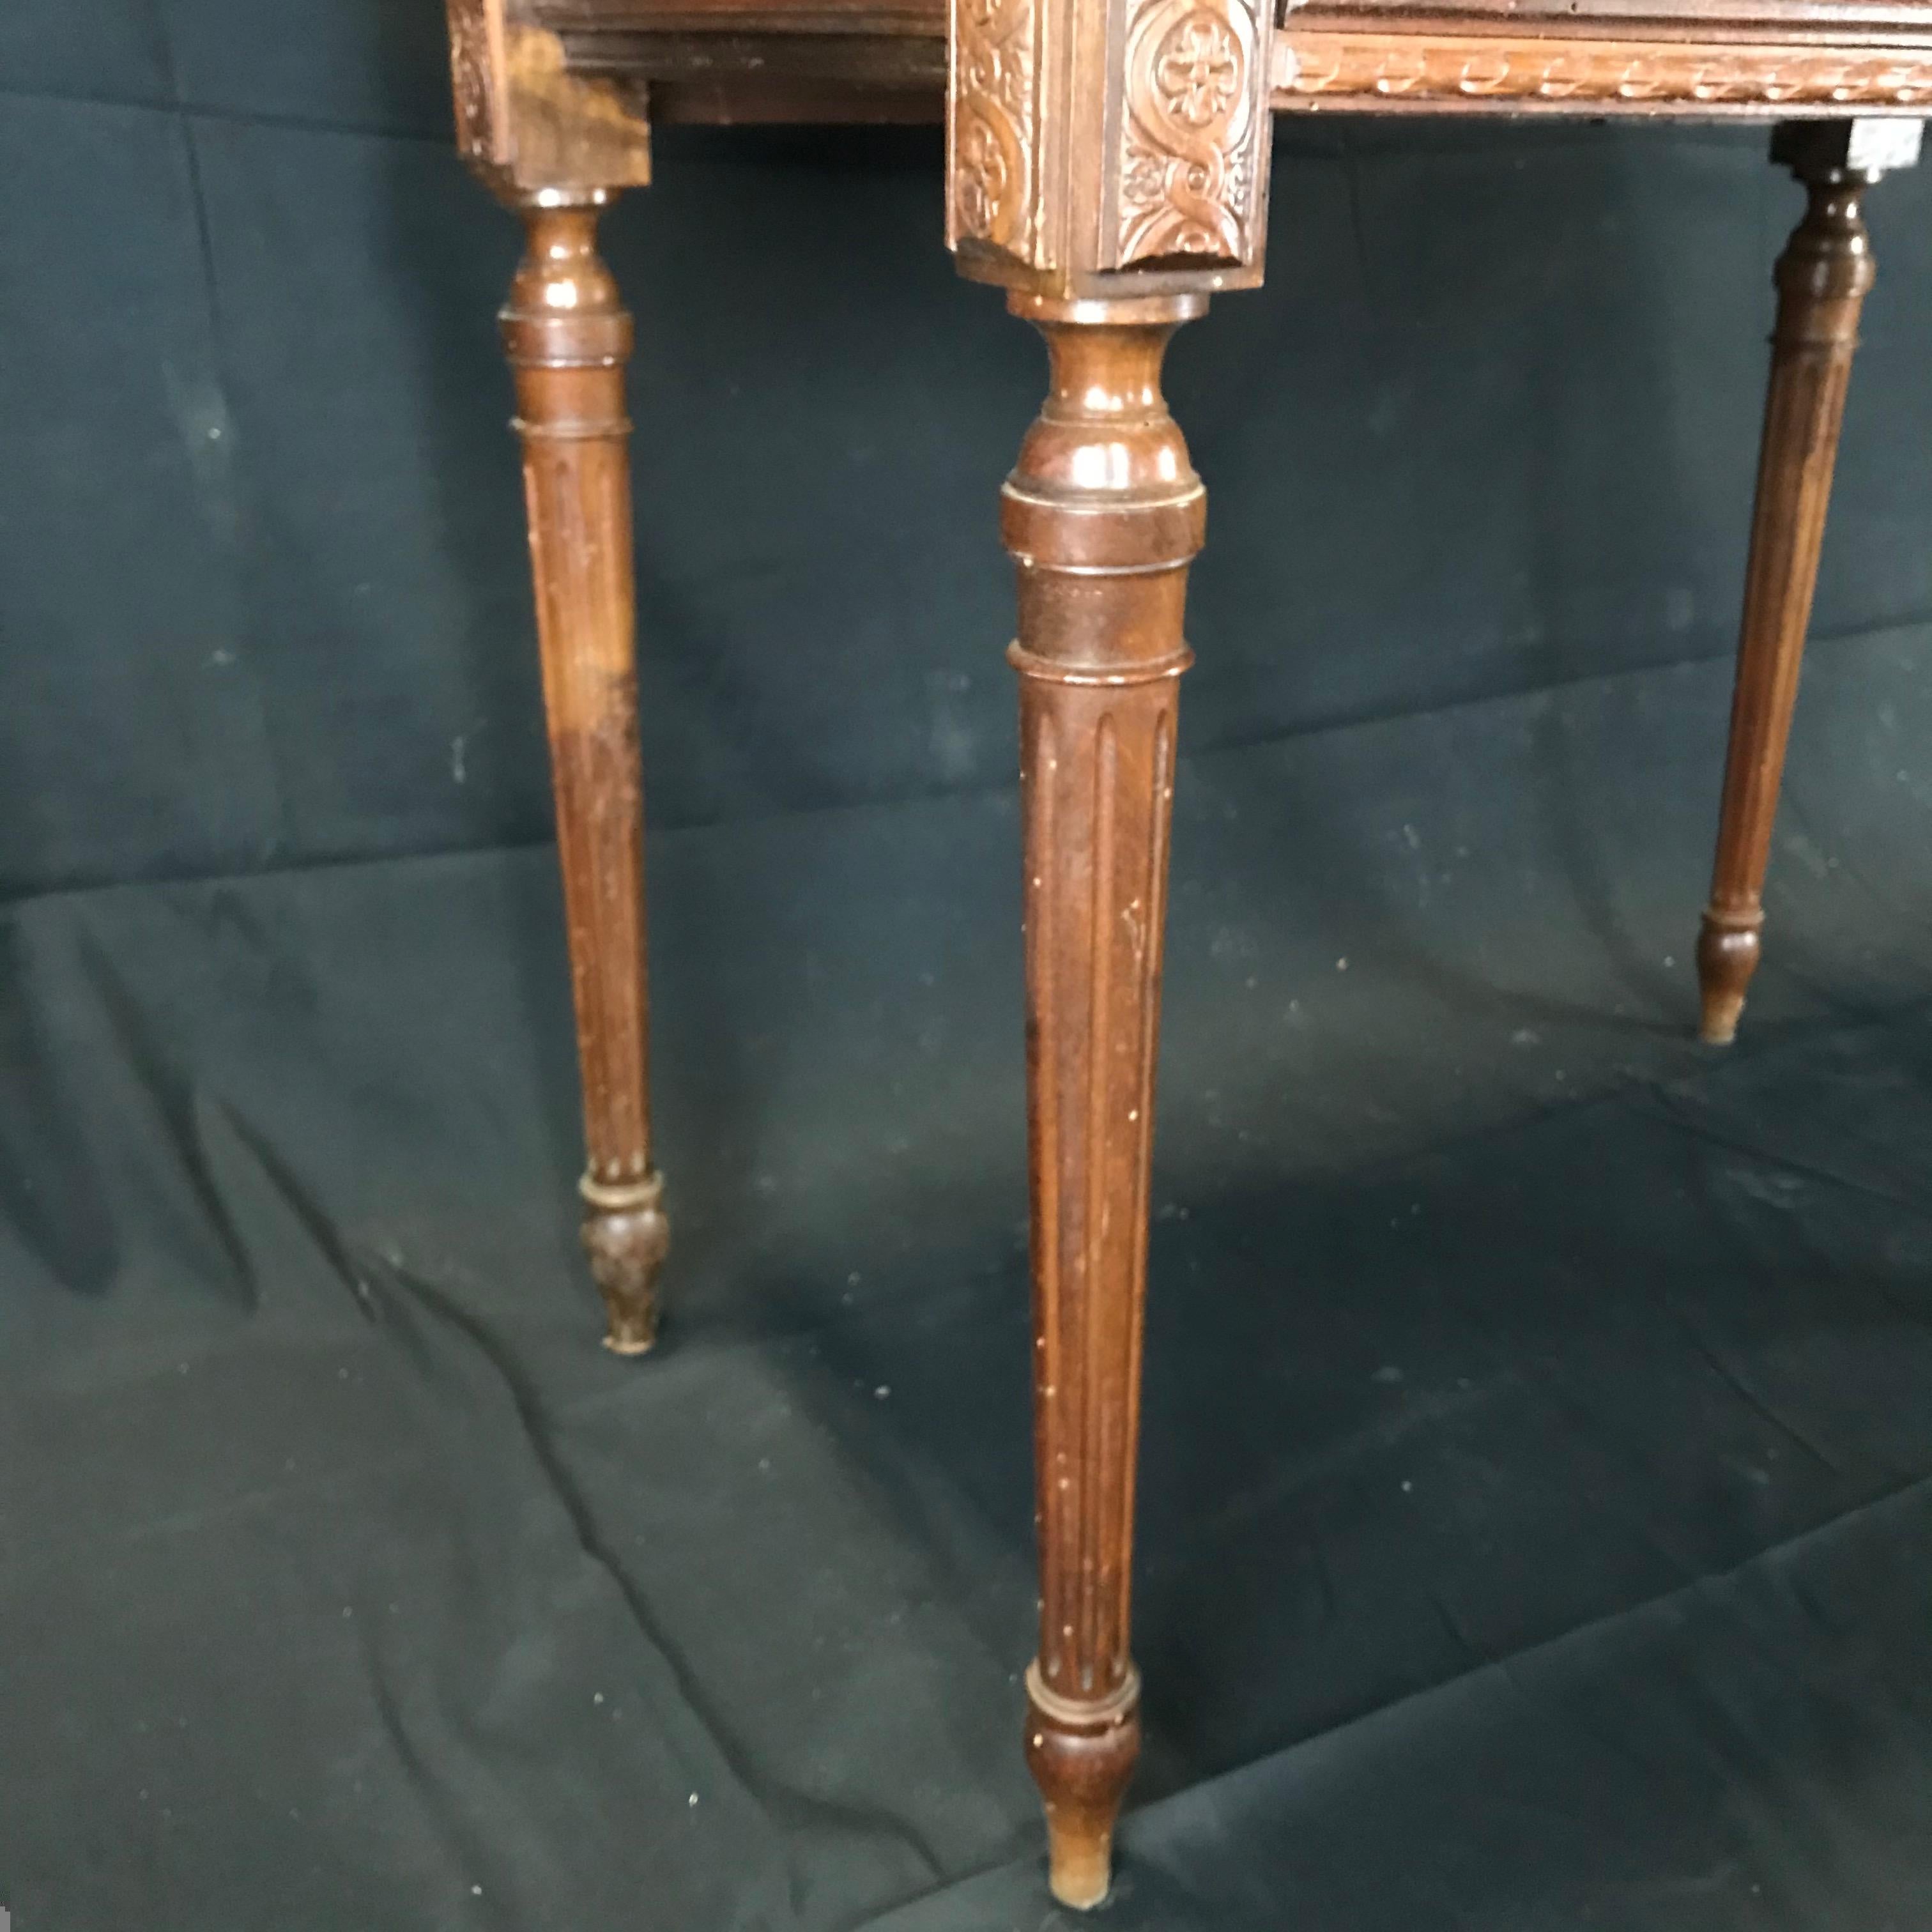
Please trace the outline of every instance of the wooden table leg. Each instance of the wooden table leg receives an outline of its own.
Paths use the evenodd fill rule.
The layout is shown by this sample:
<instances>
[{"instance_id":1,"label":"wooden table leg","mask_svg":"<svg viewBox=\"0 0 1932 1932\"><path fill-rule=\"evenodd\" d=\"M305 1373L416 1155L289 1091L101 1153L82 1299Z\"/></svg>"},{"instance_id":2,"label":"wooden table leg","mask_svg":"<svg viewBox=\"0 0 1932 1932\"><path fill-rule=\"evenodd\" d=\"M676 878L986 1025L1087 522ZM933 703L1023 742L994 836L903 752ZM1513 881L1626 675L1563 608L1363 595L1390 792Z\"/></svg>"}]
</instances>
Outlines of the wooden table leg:
<instances>
[{"instance_id":1,"label":"wooden table leg","mask_svg":"<svg viewBox=\"0 0 1932 1932\"><path fill-rule=\"evenodd\" d=\"M1156 1036L1179 676L1192 659L1181 633L1187 568L1202 542L1205 496L1160 392L1161 364L1173 327L1205 309L1201 296L1067 304L1016 295L1011 305L1042 328L1052 358L1051 394L1003 491L1003 537L1018 568L1018 636L1009 655L1020 674L1034 1270L1037 1526L1042 1568L1041 1645L1028 1676L1028 1760L1046 1800L1054 1894L1076 1907L1096 1904L1107 1893L1113 1824L1139 1748L1138 1681L1129 1650L1130 1576Z\"/></svg>"},{"instance_id":2,"label":"wooden table leg","mask_svg":"<svg viewBox=\"0 0 1932 1932\"><path fill-rule=\"evenodd\" d=\"M1731 1042L1762 948L1762 891L1814 592L1844 404L1863 300L1875 277L1860 196L1883 172L1916 159L1921 134L1917 122L1872 121L1786 124L1773 134L1772 158L1790 166L1808 190L1808 207L1777 266L1778 307L1713 884L1697 946L1703 1039L1716 1045Z\"/></svg>"},{"instance_id":3,"label":"wooden table leg","mask_svg":"<svg viewBox=\"0 0 1932 1932\"><path fill-rule=\"evenodd\" d=\"M608 1347L625 1355L648 1351L657 1331L656 1283L670 1240L650 1142L641 788L635 684L633 538L624 379L633 328L596 243L603 192L555 190L520 198L529 244L501 320L506 348L515 374L540 646L580 1063L589 1167L583 1181L585 1246L609 1314Z\"/></svg>"},{"instance_id":4,"label":"wooden table leg","mask_svg":"<svg viewBox=\"0 0 1932 1932\"><path fill-rule=\"evenodd\" d=\"M1040 1652L1027 1675L1026 1756L1045 1800L1054 1895L1076 1908L1098 1905L1108 1891L1114 1827L1140 1746L1139 1685L1130 1649L1130 1576L1156 1052L1179 676L1190 660L1182 628L1188 568L1203 539L1205 496L1161 391L1168 340L1216 293L1261 281L1271 128L1267 92L1273 8L1256 0L952 0L948 111L947 238L963 273L1005 287L1010 309L1041 328L1051 356L1050 392L1003 493L1003 539L1017 563L1024 820L1037 1528L1042 1571Z\"/></svg>"}]
</instances>

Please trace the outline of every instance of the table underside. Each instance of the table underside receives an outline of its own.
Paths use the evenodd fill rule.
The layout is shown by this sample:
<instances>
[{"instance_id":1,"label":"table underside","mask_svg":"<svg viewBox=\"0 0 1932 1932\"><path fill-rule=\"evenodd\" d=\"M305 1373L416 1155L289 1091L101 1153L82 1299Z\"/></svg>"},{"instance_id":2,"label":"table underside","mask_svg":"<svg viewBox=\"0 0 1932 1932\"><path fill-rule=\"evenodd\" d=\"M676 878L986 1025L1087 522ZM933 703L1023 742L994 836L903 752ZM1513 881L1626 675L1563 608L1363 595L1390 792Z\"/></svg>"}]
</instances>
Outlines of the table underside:
<instances>
[{"instance_id":1,"label":"table underside","mask_svg":"<svg viewBox=\"0 0 1932 1932\"><path fill-rule=\"evenodd\" d=\"M1366 111L1760 118L1932 113L1932 0L1711 0L1667 7L1648 0L1480 0L1425 8L1378 0L1290 7L1276 22L1271 57L1271 98L1276 112ZM571 70L649 88L654 121L935 120L941 117L947 58L948 0L528 0L527 18L555 38Z\"/></svg>"}]
</instances>

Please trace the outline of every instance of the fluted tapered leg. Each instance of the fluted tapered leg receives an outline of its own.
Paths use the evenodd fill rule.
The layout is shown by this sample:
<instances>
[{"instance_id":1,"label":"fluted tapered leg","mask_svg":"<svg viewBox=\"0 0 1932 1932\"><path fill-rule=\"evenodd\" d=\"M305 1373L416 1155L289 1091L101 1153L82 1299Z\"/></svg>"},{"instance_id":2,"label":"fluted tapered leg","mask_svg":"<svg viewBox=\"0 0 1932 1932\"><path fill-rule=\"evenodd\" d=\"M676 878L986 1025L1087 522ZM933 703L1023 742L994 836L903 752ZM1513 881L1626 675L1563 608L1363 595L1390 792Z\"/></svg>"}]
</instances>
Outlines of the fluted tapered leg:
<instances>
[{"instance_id":1,"label":"fluted tapered leg","mask_svg":"<svg viewBox=\"0 0 1932 1932\"><path fill-rule=\"evenodd\" d=\"M529 244L501 320L506 347L515 374L539 638L580 1057L588 1162L582 1186L586 1250L608 1312L608 1346L627 1355L647 1351L656 1336L656 1280L668 1249L669 1231L650 1144L641 790L635 680L633 538L624 378L633 329L595 242L602 194L532 198L523 206Z\"/></svg>"},{"instance_id":2,"label":"fluted tapered leg","mask_svg":"<svg viewBox=\"0 0 1932 1932\"><path fill-rule=\"evenodd\" d=\"M1160 393L1161 361L1173 326L1205 308L1201 297L1062 304L1016 295L1010 305L1042 327L1052 356L1052 394L1004 490L1003 536L1018 566L1019 634L1010 655L1021 676L1037 1496L1042 1606L1040 1654L1028 1674L1027 1755L1046 1802L1054 1894L1072 1906L1097 1904L1108 1889L1113 1826L1139 1748L1138 1682L1130 1651L1130 1585L1155 1063L1179 676L1190 658L1181 631L1187 566L1202 543L1204 495Z\"/></svg>"},{"instance_id":3,"label":"fluted tapered leg","mask_svg":"<svg viewBox=\"0 0 1932 1932\"><path fill-rule=\"evenodd\" d=\"M1732 1041L1762 946L1762 896L1861 310L1875 274L1860 196L1885 169L1909 164L1918 152L1918 123L1869 122L1793 124L1776 130L1772 156L1790 166L1808 189L1808 207L1775 268L1778 300L1713 884L1697 948L1703 1039L1717 1045Z\"/></svg>"}]
</instances>

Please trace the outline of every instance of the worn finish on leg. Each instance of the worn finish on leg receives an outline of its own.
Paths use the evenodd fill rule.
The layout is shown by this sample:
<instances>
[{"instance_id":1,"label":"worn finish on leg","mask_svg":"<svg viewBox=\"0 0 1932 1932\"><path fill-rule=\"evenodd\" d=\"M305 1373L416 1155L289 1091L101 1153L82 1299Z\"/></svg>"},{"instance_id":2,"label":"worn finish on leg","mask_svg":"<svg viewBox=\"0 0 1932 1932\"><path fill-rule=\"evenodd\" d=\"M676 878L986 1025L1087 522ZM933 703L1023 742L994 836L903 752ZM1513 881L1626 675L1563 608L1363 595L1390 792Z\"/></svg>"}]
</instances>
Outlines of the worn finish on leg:
<instances>
[{"instance_id":1,"label":"worn finish on leg","mask_svg":"<svg viewBox=\"0 0 1932 1932\"><path fill-rule=\"evenodd\" d=\"M1179 675L1191 659L1181 632L1187 566L1202 543L1204 495L1160 393L1161 359L1174 326L1205 308L1199 297L1069 305L1016 295L1014 310L1040 322L1052 353L1052 392L1003 493L1003 538L1018 564L1019 635L1010 654L1021 676L1033 1243L1037 1521L1042 1576L1040 1652L1028 1676L1027 1757L1046 1803L1054 1894L1069 1906L1091 1906L1106 1894L1113 1825L1139 1748L1138 1682L1129 1652L1130 1582L1154 1073Z\"/></svg>"},{"instance_id":2,"label":"worn finish on leg","mask_svg":"<svg viewBox=\"0 0 1932 1932\"><path fill-rule=\"evenodd\" d=\"M1790 166L1808 188L1808 207L1776 267L1778 301L1713 884L1697 946L1703 1039L1715 1045L1731 1042L1761 950L1762 895L1861 310L1875 274L1860 196L1885 169L1909 163L1918 150L1917 123L1793 124L1776 130L1772 156Z\"/></svg>"},{"instance_id":3,"label":"worn finish on leg","mask_svg":"<svg viewBox=\"0 0 1932 1932\"><path fill-rule=\"evenodd\" d=\"M1052 391L1003 494L1003 537L1018 565L1025 859L1037 1508L1042 1571L1040 1649L1028 1678L1027 1758L1046 1801L1053 1893L1070 1906L1096 1906L1108 1890L1114 1822L1139 1748L1138 1689L1129 1644L1130 1585L1159 991L1186 572L1202 542L1205 499L1160 389L1167 339L1216 292L1260 284L1272 131L1267 95L1273 8L1250 0L1032 0L1017 8L952 0L948 112L948 239L963 273L1005 287L1011 309L1040 326L1052 356Z\"/></svg>"},{"instance_id":4,"label":"worn finish on leg","mask_svg":"<svg viewBox=\"0 0 1932 1932\"><path fill-rule=\"evenodd\" d=\"M516 380L537 613L581 1072L588 1166L584 1180L585 1246L609 1314L608 1347L627 1355L648 1351L657 1332L656 1282L670 1241L650 1140L641 784L636 704L632 527L624 378L633 329L595 242L602 194L552 192L523 202L529 243L501 323Z\"/></svg>"}]
</instances>

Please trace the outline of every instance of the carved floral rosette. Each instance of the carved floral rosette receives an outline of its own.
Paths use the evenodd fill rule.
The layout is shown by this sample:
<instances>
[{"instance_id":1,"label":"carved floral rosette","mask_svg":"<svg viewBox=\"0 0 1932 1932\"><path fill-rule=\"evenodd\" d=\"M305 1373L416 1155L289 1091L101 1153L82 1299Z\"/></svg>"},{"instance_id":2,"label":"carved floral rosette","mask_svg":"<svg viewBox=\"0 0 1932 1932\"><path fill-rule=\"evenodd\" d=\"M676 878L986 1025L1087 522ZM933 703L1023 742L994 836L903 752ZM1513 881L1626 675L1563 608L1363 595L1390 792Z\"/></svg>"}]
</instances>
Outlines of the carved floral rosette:
<instances>
[{"instance_id":1,"label":"carved floral rosette","mask_svg":"<svg viewBox=\"0 0 1932 1932\"><path fill-rule=\"evenodd\" d=\"M952 65L950 241L980 241L1040 266L1034 190L1039 17L1036 0L954 0Z\"/></svg>"},{"instance_id":2,"label":"carved floral rosette","mask_svg":"<svg viewBox=\"0 0 1932 1932\"><path fill-rule=\"evenodd\" d=\"M1241 263L1252 255L1257 213L1256 145L1267 140L1264 39L1258 17L1243 0L1140 0L1130 10L1126 36L1126 81L1114 267L1174 256Z\"/></svg>"}]
</instances>

